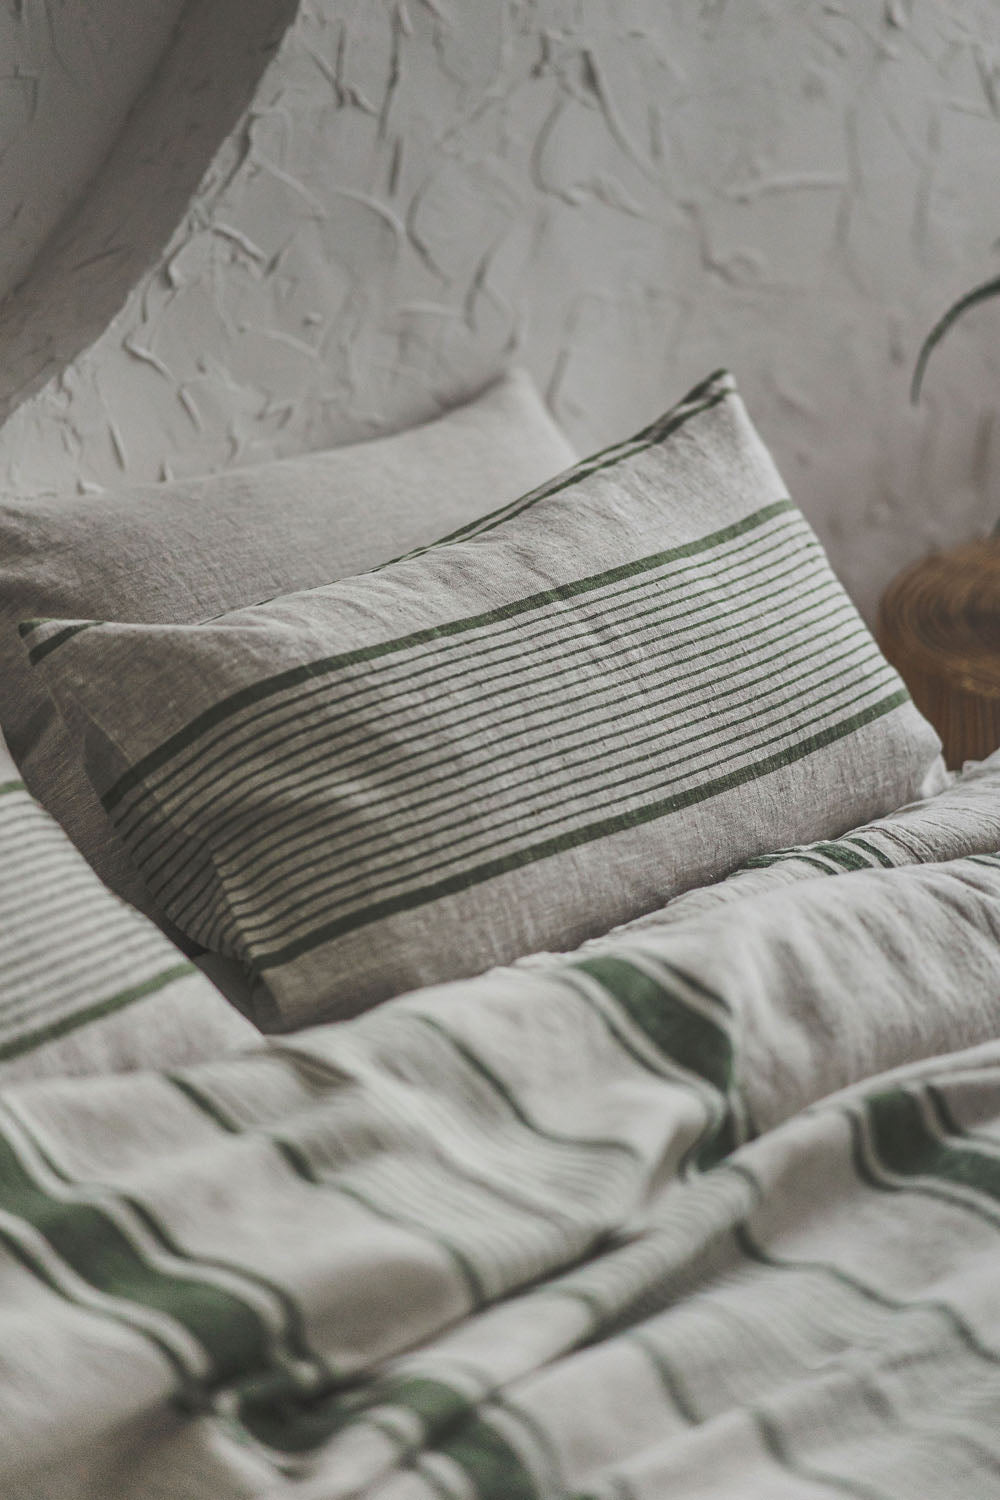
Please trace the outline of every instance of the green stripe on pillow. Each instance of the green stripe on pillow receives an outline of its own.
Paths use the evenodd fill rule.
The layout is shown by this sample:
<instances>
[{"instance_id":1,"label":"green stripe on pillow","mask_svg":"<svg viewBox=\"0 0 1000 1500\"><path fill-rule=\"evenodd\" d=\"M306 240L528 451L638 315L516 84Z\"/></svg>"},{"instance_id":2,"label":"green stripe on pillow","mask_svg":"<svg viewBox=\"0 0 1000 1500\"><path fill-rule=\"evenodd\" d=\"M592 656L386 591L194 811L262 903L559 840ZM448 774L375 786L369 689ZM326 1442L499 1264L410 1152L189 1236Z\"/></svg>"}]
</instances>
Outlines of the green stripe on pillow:
<instances>
[{"instance_id":1,"label":"green stripe on pillow","mask_svg":"<svg viewBox=\"0 0 1000 1500\"><path fill-rule=\"evenodd\" d=\"M61 641L40 667L69 724L91 745L91 771L105 806L156 902L193 941L241 961L288 1024L352 1012L399 990L484 969L539 948L565 948L773 848L831 837L914 796L939 747L849 601L749 423L728 375L714 376L634 440L603 452L450 542L368 574L189 627L99 625L68 638L66 621L43 625L33 650Z\"/></svg>"},{"instance_id":2,"label":"green stripe on pillow","mask_svg":"<svg viewBox=\"0 0 1000 1500\"><path fill-rule=\"evenodd\" d=\"M47 812L35 802L19 780L0 781L0 1084L43 1075L101 1072L222 1053L253 1038L253 1030L149 921L114 897L102 884ZM11 764L0 740L0 774Z\"/></svg>"}]
</instances>

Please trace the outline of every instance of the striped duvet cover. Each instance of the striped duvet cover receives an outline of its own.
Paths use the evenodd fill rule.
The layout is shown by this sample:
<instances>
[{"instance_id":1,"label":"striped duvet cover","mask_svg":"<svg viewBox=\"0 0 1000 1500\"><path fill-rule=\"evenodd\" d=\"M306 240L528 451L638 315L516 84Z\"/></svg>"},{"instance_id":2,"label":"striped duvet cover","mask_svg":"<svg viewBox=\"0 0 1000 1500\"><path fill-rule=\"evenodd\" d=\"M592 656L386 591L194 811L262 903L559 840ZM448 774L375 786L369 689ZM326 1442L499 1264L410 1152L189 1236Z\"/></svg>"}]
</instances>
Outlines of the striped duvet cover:
<instances>
[{"instance_id":1,"label":"striped duvet cover","mask_svg":"<svg viewBox=\"0 0 1000 1500\"><path fill-rule=\"evenodd\" d=\"M1000 1495L1000 759L932 800L818 846L784 851L570 955L544 956L389 1002L357 1020L256 1042L241 1053L162 1071L17 1082L0 1091L0 1495L26 1500L287 1500L635 1500L855 1496L870 1500Z\"/></svg>"}]
</instances>

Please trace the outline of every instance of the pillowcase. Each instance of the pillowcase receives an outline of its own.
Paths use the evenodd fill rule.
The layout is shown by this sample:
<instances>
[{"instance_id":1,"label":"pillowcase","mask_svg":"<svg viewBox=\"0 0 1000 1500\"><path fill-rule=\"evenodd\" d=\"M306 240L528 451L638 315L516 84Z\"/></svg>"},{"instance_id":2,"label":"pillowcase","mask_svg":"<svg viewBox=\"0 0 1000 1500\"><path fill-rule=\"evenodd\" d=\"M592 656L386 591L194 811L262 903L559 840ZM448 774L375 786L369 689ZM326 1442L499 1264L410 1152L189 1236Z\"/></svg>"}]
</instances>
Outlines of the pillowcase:
<instances>
[{"instance_id":1,"label":"pillowcase","mask_svg":"<svg viewBox=\"0 0 1000 1500\"><path fill-rule=\"evenodd\" d=\"M485 507L509 500L572 463L576 456L545 410L528 376L512 371L475 400L435 421L395 436L206 478L85 496L0 501L0 722L28 787L53 813L107 884L144 910L151 910L142 882L113 834L43 686L28 670L15 626L32 616L66 616L169 623L194 622L267 598L362 571L478 516Z\"/></svg>"},{"instance_id":2,"label":"pillowcase","mask_svg":"<svg viewBox=\"0 0 1000 1500\"><path fill-rule=\"evenodd\" d=\"M0 1087L26 1078L122 1071L139 1067L171 1067L224 1054L259 1038L259 1032L238 1014L154 926L107 891L52 818L27 793L4 743L0 743Z\"/></svg>"},{"instance_id":3,"label":"pillowcase","mask_svg":"<svg viewBox=\"0 0 1000 1500\"><path fill-rule=\"evenodd\" d=\"M832 573L816 537L791 502L726 373L718 374L633 440L604 451L453 539L380 570L187 627L52 621L22 625L31 659L82 745L88 772L158 904L195 940L248 966L260 1024L288 1026L348 1014L409 987L470 974L544 947L568 948L768 849L838 833L914 797L940 748Z\"/></svg>"}]
</instances>

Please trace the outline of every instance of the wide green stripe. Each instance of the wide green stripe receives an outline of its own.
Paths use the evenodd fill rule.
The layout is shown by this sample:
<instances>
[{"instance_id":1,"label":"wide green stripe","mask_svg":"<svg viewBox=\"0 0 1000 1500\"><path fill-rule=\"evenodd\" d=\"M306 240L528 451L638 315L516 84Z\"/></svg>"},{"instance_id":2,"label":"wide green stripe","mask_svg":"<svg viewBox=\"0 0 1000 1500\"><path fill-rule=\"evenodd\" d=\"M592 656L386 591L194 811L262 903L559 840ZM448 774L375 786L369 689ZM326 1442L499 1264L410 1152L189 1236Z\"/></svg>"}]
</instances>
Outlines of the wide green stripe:
<instances>
[{"instance_id":1,"label":"wide green stripe","mask_svg":"<svg viewBox=\"0 0 1000 1500\"><path fill-rule=\"evenodd\" d=\"M290 1294L279 1284L238 1262L201 1254L192 1254L172 1235L154 1212L137 1198L116 1188L114 1193L117 1200L127 1206L142 1223L152 1238L170 1255L206 1268L217 1270L240 1279L257 1289L263 1290L281 1308L284 1320L284 1333L288 1346L296 1357L313 1362L314 1367L326 1373L325 1363L309 1348L302 1312ZM75 1187L86 1186L82 1179L73 1176L60 1165L19 1115L18 1128L29 1140L32 1147L45 1162L51 1172L66 1184Z\"/></svg>"},{"instance_id":2,"label":"wide green stripe","mask_svg":"<svg viewBox=\"0 0 1000 1500\"><path fill-rule=\"evenodd\" d=\"M36 1049L86 1025L91 1024L161 990L176 980L198 972L190 963L184 962L172 966L142 983L131 986L74 1012L60 1017L40 1027L24 1031L12 1038L0 1040L0 1062Z\"/></svg>"},{"instance_id":3,"label":"wide green stripe","mask_svg":"<svg viewBox=\"0 0 1000 1500\"><path fill-rule=\"evenodd\" d=\"M101 798L108 812L132 788L208 730L244 708L294 686L349 666L358 665L410 648L512 618L602 588L683 557L696 556L759 527L777 515L793 510L792 501L785 499L770 504L713 533L674 548L562 585L558 585L482 613L424 628L401 637L375 643L299 665L245 687L203 712L131 767Z\"/></svg>"},{"instance_id":4,"label":"wide green stripe","mask_svg":"<svg viewBox=\"0 0 1000 1500\"><path fill-rule=\"evenodd\" d=\"M648 1072L659 1078L668 1078L671 1083L691 1090L704 1110L705 1121L678 1164L678 1176L685 1177L694 1164L699 1171L734 1149L740 1136L729 1101L709 1085L710 1094L696 1087L691 1080L674 1071L676 1066L668 1056L658 1065L633 1041L624 1025L615 1016L596 1004L584 988L573 985L574 991L595 1013L609 1035L627 1056ZM557 977L569 982L563 971Z\"/></svg>"},{"instance_id":5,"label":"wide green stripe","mask_svg":"<svg viewBox=\"0 0 1000 1500\"><path fill-rule=\"evenodd\" d=\"M28 654L29 661L33 666L43 659L67 641L87 630L104 623L100 621L86 621L70 625L31 648Z\"/></svg>"},{"instance_id":6,"label":"wide green stripe","mask_svg":"<svg viewBox=\"0 0 1000 1500\"><path fill-rule=\"evenodd\" d=\"M43 1258L32 1253L17 1235L0 1223L0 1243L11 1257L39 1282L64 1301L92 1316L106 1320L126 1329L135 1337L148 1343L165 1359L175 1376L179 1401L192 1405L197 1405L198 1394L194 1378L171 1345L153 1330L143 1326L114 1308L95 1308L88 1302L75 1296L52 1273Z\"/></svg>"},{"instance_id":7,"label":"wide green stripe","mask_svg":"<svg viewBox=\"0 0 1000 1500\"><path fill-rule=\"evenodd\" d=\"M257 955L250 966L252 976L288 962L344 934L396 914L463 891L476 884L624 830L650 822L725 793L792 764L853 733L910 700L906 689L900 689L848 718L759 761L669 797L573 829L416 890L404 892L319 927L279 949Z\"/></svg>"},{"instance_id":8,"label":"wide green stripe","mask_svg":"<svg viewBox=\"0 0 1000 1500\"><path fill-rule=\"evenodd\" d=\"M548 627L538 647L524 637L498 648L493 634L481 650L463 651L456 671L451 663L419 658L408 672L392 677L368 674L346 692L340 690L323 712L334 714L344 727L324 735L324 745L370 743L373 728L398 716L400 699L408 709L414 681L419 683L423 696L446 700L443 707L421 708L422 726L452 711L451 701L461 680L471 677L481 691L462 695L463 706L471 707L495 699L499 682L514 678L509 691L516 692L518 707L532 703L537 695L551 701L551 693L523 694L527 673L533 685L563 677L567 661L594 651L593 621L618 610L618 593L608 608L583 617L583 628L569 630L555 641ZM244 719L228 738L224 733L214 741L215 757L200 753L176 765L156 782L143 786L119 822L132 850L142 847L135 834L156 808L140 812L144 798L162 797L165 790L188 766L192 770L180 793L182 807L196 795L199 784L203 795L223 779L241 748L248 751L239 762L245 772L256 760L264 760L269 771L308 752L296 747L276 758L272 752L307 731L316 708L302 709L302 704L334 690L332 684L324 684ZM668 600L658 596L653 608L631 613L626 629L615 630L615 650L602 652L602 666L630 651L629 643L642 634L656 630L656 620L676 621L709 613L712 623L747 614L747 597L765 583L746 585L746 580L764 572L768 586L790 575L801 582L802 556L796 554L786 570L772 572L773 562L743 572L740 591L727 593L736 602L726 611L711 607L718 594L712 589L704 591L707 602L674 614ZM795 609L741 636L741 642L802 616L815 605L803 605L815 595L840 590L829 574L807 589L795 591ZM700 630L696 617L690 623L655 634L657 644ZM374 699L379 708L363 707L363 729L346 710L355 699ZM728 635L725 625L698 633L699 656L704 656L703 642ZM758 622L780 609L786 590L777 590L777 602L754 615ZM554 670L541 673L529 659L535 655L551 658ZM498 657L515 664L499 673L481 659ZM673 647L646 654L647 663L673 654ZM836 610L853 612L853 605L841 593ZM260 731L260 721L282 715L270 728ZM451 720L450 727L477 719L473 712L465 719ZM757 556L784 546L789 538L779 534L778 544ZM331 749L325 759L337 759L343 750ZM214 768L221 767L221 775L205 783ZM574 639L583 643L571 650L564 649ZM307 727L297 733L293 726L302 720ZM637 623L651 617L651 624ZM751 608L764 601L752 600Z\"/></svg>"},{"instance_id":9,"label":"wide green stripe","mask_svg":"<svg viewBox=\"0 0 1000 1500\"><path fill-rule=\"evenodd\" d=\"M152 1266L115 1221L97 1205L51 1197L25 1168L0 1126L0 1208L24 1221L44 1237L55 1253L82 1279L102 1293L162 1313L183 1327L204 1348L213 1369L209 1380L222 1382L250 1369L267 1366L271 1335L255 1311L235 1295L195 1276L161 1271Z\"/></svg>"},{"instance_id":10,"label":"wide green stripe","mask_svg":"<svg viewBox=\"0 0 1000 1500\"><path fill-rule=\"evenodd\" d=\"M826 875L835 875L842 872L842 867L832 867L830 862L796 850L754 857L740 866L740 870L765 869L790 862L800 862L811 866Z\"/></svg>"},{"instance_id":11,"label":"wide green stripe","mask_svg":"<svg viewBox=\"0 0 1000 1500\"><path fill-rule=\"evenodd\" d=\"M722 1114L715 1128L704 1137L693 1143L685 1153L679 1167L679 1175L686 1176L693 1170L703 1174L714 1168L740 1146L746 1144L756 1133L748 1119L747 1124L742 1127L730 1103Z\"/></svg>"},{"instance_id":12,"label":"wide green stripe","mask_svg":"<svg viewBox=\"0 0 1000 1500\"><path fill-rule=\"evenodd\" d=\"M664 1054L655 1042L651 1042L652 1051L661 1055L651 1057L648 1051L637 1044L615 1005L611 1008L600 1006L584 986L572 982L572 971L580 965L568 962L552 974L545 975L567 984L576 996L591 1009L611 1038L630 1059L657 1078L666 1079L673 1084L692 1088L701 1102L707 1104L709 1096L716 1098L716 1090L708 1084L709 1094L678 1072L678 1063L668 1054ZM713 1115L708 1125L716 1123ZM602 983L602 992L606 989Z\"/></svg>"},{"instance_id":13,"label":"wide green stripe","mask_svg":"<svg viewBox=\"0 0 1000 1500\"><path fill-rule=\"evenodd\" d=\"M543 1500L531 1474L514 1448L486 1419L469 1414L455 1435L438 1441L436 1448L463 1471L474 1488L476 1500Z\"/></svg>"},{"instance_id":14,"label":"wide green stripe","mask_svg":"<svg viewBox=\"0 0 1000 1500\"><path fill-rule=\"evenodd\" d=\"M889 855L868 841L856 835L846 834L841 841L853 844L864 851L878 864L884 868L896 868L895 863Z\"/></svg>"},{"instance_id":15,"label":"wide green stripe","mask_svg":"<svg viewBox=\"0 0 1000 1500\"><path fill-rule=\"evenodd\" d=\"M545 1497L555 1492L564 1495L566 1491L563 1462L557 1437L549 1431L544 1419L535 1416L500 1386L494 1385L489 1395L478 1403L479 1410L488 1412L487 1420L495 1413L517 1424L532 1450L535 1461L534 1472L545 1470L545 1478L536 1485Z\"/></svg>"},{"instance_id":16,"label":"wide green stripe","mask_svg":"<svg viewBox=\"0 0 1000 1500\"><path fill-rule=\"evenodd\" d=\"M664 706L685 698L685 716L692 721L698 708L714 701L716 709L698 719L698 733L673 743L673 752L702 738L702 724L732 710L718 706L720 702L772 678L778 662L784 671L825 656L829 643L820 644L804 656L787 660L799 641L767 658L767 669L759 678L745 678L745 663L712 679L706 698L690 698L688 688L657 694L638 686L599 706L610 714L598 718L595 686L562 702L582 702L582 708L559 714L538 726L545 748L527 760L517 758L537 747L529 741L517 748L510 746L477 759L464 755L461 762L462 779L477 777L466 789L460 822L466 824L473 809L482 801L499 812L498 797L483 788L516 770L519 778L549 761L556 761L556 774L573 775L596 760L607 762L606 729L624 731L622 706L639 699L642 708L628 728L631 734L654 723L656 732L630 741L629 749L665 741L665 729L659 716ZM257 784L251 794L238 793L234 803L219 794L214 815L195 810L197 837L203 844L211 840L213 866L217 868L232 846L239 848L241 860L254 859L256 898L272 887L260 884L262 875L311 848L325 845L332 829L346 819L370 826L370 812L327 796L322 817L314 799L302 799L297 812L291 810L293 797L298 801L305 786L327 782L333 761L338 784L360 760L340 762L334 753L310 759L306 777ZM389 786L418 777L419 791L430 793L407 802L404 843L410 845L417 828L431 822L439 835L451 826L440 815L456 803L455 752L428 759L420 747L370 770L369 788L383 798ZM129 836L127 844L147 883L161 889L170 882L169 867L180 859L190 860L187 826L172 827L170 812L163 817L166 830L158 843L144 854ZM289 854L281 852L290 842L290 830L305 822L314 839ZM196 907L206 885L203 879L192 888L186 902L175 910L175 918L183 923L186 912ZM261 811L259 799L270 784L279 789L281 804L272 815ZM703 667L667 680L666 686L707 676ZM381 771L416 760L417 767L383 779ZM827 668L859 650L862 643L852 643L847 653L823 661ZM557 727L582 720L587 728L583 736L574 728L552 733ZM753 714L733 723L757 722L763 693L755 702ZM781 689L814 673L811 667L798 678L782 681ZM568 739L573 741L570 752L555 748ZM447 769L442 776L428 774L443 764ZM671 769L691 756L671 759ZM348 866L368 862L364 856L348 862ZM327 874L340 867L326 862L324 867ZM241 910L245 903L233 902L231 911ZM735 680L735 685L721 691L721 684ZM249 801L242 815L234 807ZM426 807L432 809L421 818L414 816ZM518 794L518 807L523 809L526 800ZM598 754L583 757L595 745ZM546 795L541 790L529 802ZM271 849L260 847L271 840Z\"/></svg>"},{"instance_id":17,"label":"wide green stripe","mask_svg":"<svg viewBox=\"0 0 1000 1500\"><path fill-rule=\"evenodd\" d=\"M420 1376L401 1376L373 1383L359 1390L325 1390L310 1399L298 1397L285 1380L268 1380L249 1387L241 1396L238 1412L244 1430L276 1452L301 1453L311 1452L354 1423L374 1423L377 1412L401 1409L417 1420L422 1432L422 1450L441 1452L463 1471L474 1488L478 1500L541 1500L537 1487L516 1450L478 1413L468 1397L442 1381Z\"/></svg>"},{"instance_id":18,"label":"wide green stripe","mask_svg":"<svg viewBox=\"0 0 1000 1500\"><path fill-rule=\"evenodd\" d=\"M951 1185L942 1180L935 1182L929 1173L922 1179L910 1175L910 1179L901 1183L888 1180L885 1174L891 1169L880 1157L878 1150L873 1148L870 1138L866 1139L862 1118L845 1107L844 1111L852 1136L853 1161L858 1177L872 1189L882 1192L897 1192L908 1191L942 1201L952 1208L959 1207L996 1229L1000 1226L1000 1215L985 1199L978 1201L971 1197L959 1197Z\"/></svg>"},{"instance_id":19,"label":"wide green stripe","mask_svg":"<svg viewBox=\"0 0 1000 1500\"><path fill-rule=\"evenodd\" d=\"M896 1177L932 1177L944 1184L974 1193L988 1203L992 1219L1000 1205L1000 1157L968 1145L960 1146L938 1138L930 1129L916 1099L902 1088L869 1095L862 1105L878 1162Z\"/></svg>"},{"instance_id":20,"label":"wide green stripe","mask_svg":"<svg viewBox=\"0 0 1000 1500\"><path fill-rule=\"evenodd\" d=\"M24 782L19 780L12 780L0 784L0 796L20 791L27 791Z\"/></svg>"},{"instance_id":21,"label":"wide green stripe","mask_svg":"<svg viewBox=\"0 0 1000 1500\"><path fill-rule=\"evenodd\" d=\"M814 852L825 857L846 871L871 870L871 862L853 850L845 847L840 842L819 842L811 846Z\"/></svg>"},{"instance_id":22,"label":"wide green stripe","mask_svg":"<svg viewBox=\"0 0 1000 1500\"><path fill-rule=\"evenodd\" d=\"M471 1406L467 1397L440 1381L418 1376L397 1376L346 1389L334 1387L319 1390L307 1399L285 1377L277 1373L242 1385L238 1411L240 1423L254 1438L277 1452L302 1453L315 1449L352 1423L370 1421L374 1412L400 1407L419 1421L427 1441L432 1441L465 1417Z\"/></svg>"},{"instance_id":23,"label":"wide green stripe","mask_svg":"<svg viewBox=\"0 0 1000 1500\"><path fill-rule=\"evenodd\" d=\"M681 764L700 759L704 722L717 714L704 715L695 733L664 747L662 733L655 731L630 743L627 749L637 752L614 766L615 771L627 773L612 779L606 755L599 750L580 765L572 768L574 778L517 798L510 808L498 807L492 820L475 823L471 830L442 843L439 835L431 855L420 850L407 860L394 851L383 848L380 865L368 854L335 867L343 871L363 867L367 879L384 874L386 860L393 872L406 863L419 862L418 872L394 875L387 883L396 886L413 879L415 873L425 876L455 865L457 847L474 841L492 851L523 837L526 809L549 798L543 809L534 811L534 831L566 824L570 816L563 810L567 801L572 801L586 782L599 781L601 791L612 793L596 806L607 809L641 796L645 790L640 783L653 779L660 783L675 784L684 778L676 773ZM785 738L787 731L782 726L791 722L802 728L801 695L794 693L770 706L772 711L791 703L796 707L780 719L770 718L765 727L776 731L765 737L754 710L739 720L731 720L726 727L731 745L752 735L755 744L727 750L712 762L700 764L699 770L709 781L712 769L750 754L751 749L761 750L764 745ZM326 880L334 866L324 861L322 885L309 875L296 886L284 883L283 906L268 910L257 921L256 936L264 926L270 929L302 913L303 906L345 888L355 889L350 873L332 884ZM891 669L883 662L879 668L811 700L813 710L831 699L838 700L842 710L848 690L864 688L852 698L853 703L877 690L873 680ZM439 822L437 832L465 827L469 820L461 817L444 826ZM147 880L156 895L169 888L169 882L154 881L147 875ZM247 903L230 900L225 904L228 915L243 909ZM300 891L306 892L305 900L289 907L288 901ZM857 664L853 664L826 681L843 678ZM834 710L813 715L812 724L819 722ZM735 732L742 723L752 726L740 736ZM659 747L659 755L641 748L650 744ZM697 747L684 755L678 753L686 744ZM264 891L258 884L253 895L259 900ZM475 857L477 850L466 850L465 858ZM248 939L255 940L255 931L247 932ZM645 771L635 772L635 766L645 767ZM688 793L674 793L674 797L685 797ZM428 863L429 857L436 857L436 864ZM669 800L661 797L657 807ZM513 830L500 837L502 829ZM586 766L595 767L584 775ZM547 814L547 822L538 821Z\"/></svg>"},{"instance_id":24,"label":"wide green stripe","mask_svg":"<svg viewBox=\"0 0 1000 1500\"><path fill-rule=\"evenodd\" d=\"M574 962L568 967L590 975L613 998L630 1020L664 1056L670 1058L687 1071L702 1078L722 1095L727 1095L732 1081L733 1052L730 1034L702 1013L686 1006L682 998L624 959L608 955Z\"/></svg>"},{"instance_id":25,"label":"wide green stripe","mask_svg":"<svg viewBox=\"0 0 1000 1500\"><path fill-rule=\"evenodd\" d=\"M784 849L748 860L742 868L765 868L790 861L800 861L811 864L829 875L841 871L857 871L870 870L875 864L883 868L896 868L892 859L861 838L845 834L840 839ZM831 870L826 860L839 868Z\"/></svg>"},{"instance_id":26,"label":"wide green stripe","mask_svg":"<svg viewBox=\"0 0 1000 1500\"><path fill-rule=\"evenodd\" d=\"M580 969L593 977L661 1056L706 1083L717 1101L714 1110L706 1109L706 1122L683 1156L677 1172L683 1179L693 1170L705 1172L747 1139L747 1131L739 1123L732 1103L733 1051L729 1034L700 1011L691 1010L679 995L627 961L611 955L570 964L567 969ZM649 1071L657 1071L630 1041L626 1032L604 1013L599 1013L609 1033L628 1055ZM688 1080L671 1079L678 1084Z\"/></svg>"}]
</instances>

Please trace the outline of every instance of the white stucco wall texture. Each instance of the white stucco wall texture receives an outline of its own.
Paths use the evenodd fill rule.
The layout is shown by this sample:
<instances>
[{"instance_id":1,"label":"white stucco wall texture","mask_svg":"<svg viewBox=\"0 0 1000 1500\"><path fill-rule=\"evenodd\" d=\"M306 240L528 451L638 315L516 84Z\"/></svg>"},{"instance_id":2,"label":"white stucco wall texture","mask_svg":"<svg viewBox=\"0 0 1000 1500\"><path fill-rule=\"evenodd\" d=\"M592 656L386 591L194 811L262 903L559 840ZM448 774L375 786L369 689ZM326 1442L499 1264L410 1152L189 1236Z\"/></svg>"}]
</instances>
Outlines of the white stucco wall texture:
<instances>
[{"instance_id":1,"label":"white stucco wall texture","mask_svg":"<svg viewBox=\"0 0 1000 1500\"><path fill-rule=\"evenodd\" d=\"M88 298L59 298L59 326L30 285L47 272L44 248L24 284L20 320L0 318L0 390L10 414L0 432L0 483L18 492L204 472L376 433L428 415L481 385L506 361L525 363L581 450L637 429L717 364L734 369L756 422L856 600L869 615L887 578L918 553L986 530L1000 514L1000 304L969 317L933 357L920 407L909 406L908 383L922 335L955 294L995 271L1000 223L1000 7L995 0L690 0L302 0L277 19L251 103L226 132L182 213L141 269L115 246L136 232L125 215L102 222L103 261L87 261L91 292L115 309L102 332L86 339L69 327ZM143 158L142 110L127 121L119 147ZM146 170L168 174L184 140L162 141ZM59 226L60 267L72 266L75 219ZM171 102L183 109L184 76L174 67ZM4 359L8 325L21 340Z\"/></svg>"}]
</instances>

